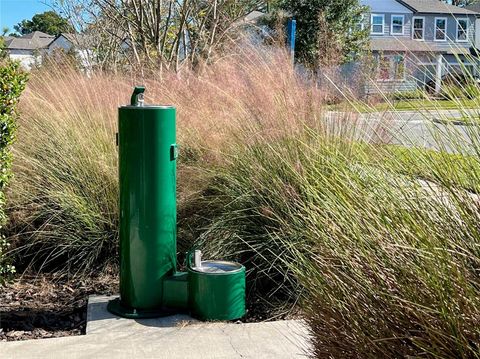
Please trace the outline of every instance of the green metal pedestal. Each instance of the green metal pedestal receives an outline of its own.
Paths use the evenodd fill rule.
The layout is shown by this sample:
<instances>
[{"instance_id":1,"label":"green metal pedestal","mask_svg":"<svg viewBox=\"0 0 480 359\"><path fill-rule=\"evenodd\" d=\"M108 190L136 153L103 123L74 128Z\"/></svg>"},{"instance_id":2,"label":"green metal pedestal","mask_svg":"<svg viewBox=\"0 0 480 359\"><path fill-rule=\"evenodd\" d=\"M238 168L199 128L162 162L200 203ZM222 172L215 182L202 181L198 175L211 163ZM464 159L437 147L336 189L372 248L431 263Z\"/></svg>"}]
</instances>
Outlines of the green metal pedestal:
<instances>
[{"instance_id":1,"label":"green metal pedestal","mask_svg":"<svg viewBox=\"0 0 480 359\"><path fill-rule=\"evenodd\" d=\"M188 257L187 272L176 272L176 163L177 157L176 134L176 109L170 106L144 106L143 101L144 87L136 87L129 106L119 108L119 128L118 133L119 163L120 213L119 233L120 241L120 298L110 301L107 308L111 313L127 318L135 319L167 316L180 312L190 311L195 317L205 320L235 320L245 315L245 268L237 263L218 261L198 261L195 266L191 265L191 253Z\"/></svg>"},{"instance_id":2,"label":"green metal pedestal","mask_svg":"<svg viewBox=\"0 0 480 359\"><path fill-rule=\"evenodd\" d=\"M137 87L133 95L131 105L119 108L118 146L119 150L120 224L119 234L120 240L120 300L111 302L108 309L114 313L129 318L142 318L166 315L163 309L163 285L164 279L174 274L176 269L176 161L177 157L176 136L176 109L170 106L144 106L142 99L144 88Z\"/></svg>"}]
</instances>

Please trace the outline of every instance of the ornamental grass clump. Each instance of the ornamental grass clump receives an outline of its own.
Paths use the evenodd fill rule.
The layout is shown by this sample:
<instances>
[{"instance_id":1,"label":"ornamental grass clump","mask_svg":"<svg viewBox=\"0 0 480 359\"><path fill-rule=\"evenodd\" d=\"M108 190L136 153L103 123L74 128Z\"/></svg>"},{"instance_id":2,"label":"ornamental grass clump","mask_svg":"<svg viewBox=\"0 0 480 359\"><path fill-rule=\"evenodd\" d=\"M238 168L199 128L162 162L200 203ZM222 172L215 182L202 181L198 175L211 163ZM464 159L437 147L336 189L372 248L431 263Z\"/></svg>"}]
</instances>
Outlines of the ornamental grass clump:
<instances>
[{"instance_id":1,"label":"ornamental grass clump","mask_svg":"<svg viewBox=\"0 0 480 359\"><path fill-rule=\"evenodd\" d=\"M278 302L294 304L299 303L310 327L315 358L368 357L476 357L480 343L479 276L480 253L479 196L454 181L434 181L443 174L434 170L441 163L447 166L456 158L431 156L429 180L405 165L421 155L415 151L398 156L397 150L315 135L311 137L265 145L260 142L231 157L231 166L217 171L210 192L211 204L203 208L218 208L217 213L202 236L201 245L214 257L226 257L242 261L250 270L248 280L256 303L269 303L278 310ZM480 172L478 158L470 162L477 176Z\"/></svg>"},{"instance_id":2,"label":"ornamental grass clump","mask_svg":"<svg viewBox=\"0 0 480 359\"><path fill-rule=\"evenodd\" d=\"M327 192L321 203L308 206L308 219L303 224L305 237L316 238L311 250L305 253L295 250L301 259L292 266L309 293L304 302L308 320L315 335L315 353L317 357L396 357L421 356L446 358L457 357L469 358L478 356L480 313L478 309L479 287L478 266L480 262L479 241L479 197L455 184L447 186L412 175L403 175L382 166L365 167L354 164L348 171L348 181L339 197L337 185L331 193L325 183L309 187L313 193ZM476 160L476 170L478 175L479 164Z\"/></svg>"},{"instance_id":3,"label":"ornamental grass clump","mask_svg":"<svg viewBox=\"0 0 480 359\"><path fill-rule=\"evenodd\" d=\"M115 114L108 107L120 101L109 91L114 85L102 80L81 81L81 75L69 77L63 72L54 72L47 74L33 74L22 108L18 143L13 152L19 159L15 167L17 175L11 189L11 234L18 265L23 270L33 265L37 271L58 269L67 274L89 273L111 263L115 254L117 232L117 159L115 147Z\"/></svg>"},{"instance_id":4,"label":"ornamental grass clump","mask_svg":"<svg viewBox=\"0 0 480 359\"><path fill-rule=\"evenodd\" d=\"M178 115L178 140L180 151L178 178L179 228L179 250L183 251L190 247L202 229L203 219L195 216L197 200L209 178L203 174L212 164L224 162L224 152L228 152L239 143L245 143L260 135L272 139L289 134L293 136L301 130L301 121L317 122L321 115L323 92L307 85L306 81L296 76L288 60L281 51L259 52L247 45L238 47L236 56L219 61L199 74L187 71L177 74L163 72L163 77L144 79L93 72L89 77L63 65L57 72L52 64L45 69L34 72L22 107L19 138L15 153L19 160L16 165L16 179L10 192L12 221L9 230L14 247L12 253L19 267L45 271L57 270L69 275L85 275L116 264L118 214L117 153L115 142L117 123L117 107L128 103L134 85L142 84L146 85L146 104L175 104Z\"/></svg>"}]
</instances>

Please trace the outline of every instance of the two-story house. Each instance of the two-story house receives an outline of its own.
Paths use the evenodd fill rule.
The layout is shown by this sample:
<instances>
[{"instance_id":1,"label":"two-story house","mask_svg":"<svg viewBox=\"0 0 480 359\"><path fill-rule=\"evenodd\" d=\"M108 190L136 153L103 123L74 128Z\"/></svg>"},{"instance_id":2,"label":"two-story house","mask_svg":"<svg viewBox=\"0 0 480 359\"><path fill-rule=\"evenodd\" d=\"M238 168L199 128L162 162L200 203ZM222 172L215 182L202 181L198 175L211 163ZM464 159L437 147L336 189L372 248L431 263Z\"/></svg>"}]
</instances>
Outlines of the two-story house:
<instances>
[{"instance_id":1,"label":"two-story house","mask_svg":"<svg viewBox=\"0 0 480 359\"><path fill-rule=\"evenodd\" d=\"M477 20L480 14L472 10L447 4L438 0L361 0L362 4L368 6L370 11L363 25L369 27L371 36L371 49L377 64L376 74L377 80L374 86L368 86L368 92L399 92L413 90L428 83L434 83L435 92L439 93L441 89L442 78L448 74L463 71L476 71L476 57L474 52Z\"/></svg>"}]
</instances>

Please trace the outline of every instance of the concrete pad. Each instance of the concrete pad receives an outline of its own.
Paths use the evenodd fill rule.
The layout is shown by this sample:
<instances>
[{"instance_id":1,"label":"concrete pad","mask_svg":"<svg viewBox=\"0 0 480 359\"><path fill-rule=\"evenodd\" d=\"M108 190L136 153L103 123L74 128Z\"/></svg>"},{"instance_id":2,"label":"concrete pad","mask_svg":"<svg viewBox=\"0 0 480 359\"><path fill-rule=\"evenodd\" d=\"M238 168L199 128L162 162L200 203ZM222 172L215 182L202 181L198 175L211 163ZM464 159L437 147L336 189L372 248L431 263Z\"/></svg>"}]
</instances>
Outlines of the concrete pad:
<instances>
[{"instance_id":1,"label":"concrete pad","mask_svg":"<svg viewBox=\"0 0 480 359\"><path fill-rule=\"evenodd\" d=\"M254 358L259 359L280 358L305 358L309 347L307 326L301 321L284 321L244 324L220 323L206 323L195 321L187 316L176 316L158 319L140 320L129 320L117 318L106 311L106 304L111 297L91 297L89 303L88 322L87 326L88 334L84 336L0 343L0 357L6 359L69 358L67 359L90 358L140 359L144 358L177 359L183 358L216 359Z\"/></svg>"},{"instance_id":2,"label":"concrete pad","mask_svg":"<svg viewBox=\"0 0 480 359\"><path fill-rule=\"evenodd\" d=\"M145 327L163 328L182 327L200 322L185 314L181 314L159 318L151 319L139 319L135 320L118 317L108 311L106 307L108 301L116 298L119 296L90 296L88 301L86 334L96 334L110 332L130 332L143 329Z\"/></svg>"}]
</instances>

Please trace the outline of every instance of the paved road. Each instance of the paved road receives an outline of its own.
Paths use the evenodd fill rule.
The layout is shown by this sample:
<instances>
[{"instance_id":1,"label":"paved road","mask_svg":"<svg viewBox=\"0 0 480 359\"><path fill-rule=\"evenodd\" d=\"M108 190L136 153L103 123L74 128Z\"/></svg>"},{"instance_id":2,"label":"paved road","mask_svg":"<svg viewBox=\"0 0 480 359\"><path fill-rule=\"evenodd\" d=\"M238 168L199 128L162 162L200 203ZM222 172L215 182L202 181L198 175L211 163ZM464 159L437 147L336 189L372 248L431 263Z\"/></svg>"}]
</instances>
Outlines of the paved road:
<instances>
[{"instance_id":1,"label":"paved road","mask_svg":"<svg viewBox=\"0 0 480 359\"><path fill-rule=\"evenodd\" d=\"M470 153L474 151L474 147L480 147L480 126L464 125L460 121L456 122L451 119L464 117L468 115L475 117L480 117L480 109L472 109L463 111L453 110L394 111L370 113L352 114L341 112L327 112L327 118L339 128L338 124L355 122L355 137L370 141L397 144L411 147L421 147L452 152ZM477 146L472 146L473 142Z\"/></svg>"}]
</instances>

